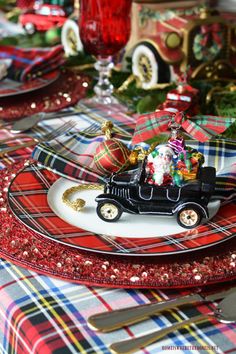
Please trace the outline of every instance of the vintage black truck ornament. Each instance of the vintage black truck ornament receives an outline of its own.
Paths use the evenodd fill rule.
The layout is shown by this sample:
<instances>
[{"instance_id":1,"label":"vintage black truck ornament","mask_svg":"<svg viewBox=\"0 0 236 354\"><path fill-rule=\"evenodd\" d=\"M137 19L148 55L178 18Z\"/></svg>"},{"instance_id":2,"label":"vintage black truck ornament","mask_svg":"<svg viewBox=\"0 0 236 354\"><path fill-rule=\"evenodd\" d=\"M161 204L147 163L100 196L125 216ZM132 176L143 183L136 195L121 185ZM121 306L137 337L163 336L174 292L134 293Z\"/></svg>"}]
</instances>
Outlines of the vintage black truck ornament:
<instances>
[{"instance_id":1,"label":"vintage black truck ornament","mask_svg":"<svg viewBox=\"0 0 236 354\"><path fill-rule=\"evenodd\" d=\"M147 165L147 158L145 158L137 169L112 175L105 186L104 193L96 196L97 208L97 214L103 220L109 222L114 222L120 219L123 212L134 214L151 215L164 215L168 216L175 215L179 225L187 229L191 229L199 225L203 219L209 218L208 209L208 204L211 197L214 192L216 171L214 167L200 167L198 171L197 178L188 180L180 185L172 184L163 185L151 184L148 182L146 165Z\"/></svg>"}]
</instances>

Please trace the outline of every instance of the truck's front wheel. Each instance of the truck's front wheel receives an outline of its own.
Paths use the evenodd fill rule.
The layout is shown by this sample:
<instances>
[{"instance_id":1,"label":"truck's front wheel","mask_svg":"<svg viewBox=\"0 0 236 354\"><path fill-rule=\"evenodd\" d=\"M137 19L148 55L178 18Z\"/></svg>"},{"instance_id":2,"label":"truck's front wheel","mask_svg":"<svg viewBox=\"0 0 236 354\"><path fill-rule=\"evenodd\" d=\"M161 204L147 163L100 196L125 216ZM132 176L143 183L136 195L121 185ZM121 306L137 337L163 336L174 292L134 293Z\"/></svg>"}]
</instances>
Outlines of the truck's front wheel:
<instances>
[{"instance_id":1,"label":"truck's front wheel","mask_svg":"<svg viewBox=\"0 0 236 354\"><path fill-rule=\"evenodd\" d=\"M112 222L119 220L122 214L122 210L120 206L116 203L112 201L107 202L103 201L105 202L100 202L97 207L97 213L98 215L103 221Z\"/></svg>"}]
</instances>

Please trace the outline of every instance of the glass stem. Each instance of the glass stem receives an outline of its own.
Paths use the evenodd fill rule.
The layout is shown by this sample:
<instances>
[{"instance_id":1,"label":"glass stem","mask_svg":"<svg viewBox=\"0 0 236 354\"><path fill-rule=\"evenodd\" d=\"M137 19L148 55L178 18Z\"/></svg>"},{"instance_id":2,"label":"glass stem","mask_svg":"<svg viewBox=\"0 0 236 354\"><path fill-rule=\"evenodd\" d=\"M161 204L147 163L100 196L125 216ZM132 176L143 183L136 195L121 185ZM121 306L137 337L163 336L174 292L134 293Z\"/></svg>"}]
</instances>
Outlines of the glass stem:
<instances>
[{"instance_id":1,"label":"glass stem","mask_svg":"<svg viewBox=\"0 0 236 354\"><path fill-rule=\"evenodd\" d=\"M111 69L112 69L114 65L112 61L112 57L110 56L105 58L100 56L98 56L96 64L95 62L95 67L99 74L99 78L94 90L96 94L96 100L101 103L105 104L109 104L113 102L114 98L112 96L113 90L113 86L110 82L110 77Z\"/></svg>"}]
</instances>

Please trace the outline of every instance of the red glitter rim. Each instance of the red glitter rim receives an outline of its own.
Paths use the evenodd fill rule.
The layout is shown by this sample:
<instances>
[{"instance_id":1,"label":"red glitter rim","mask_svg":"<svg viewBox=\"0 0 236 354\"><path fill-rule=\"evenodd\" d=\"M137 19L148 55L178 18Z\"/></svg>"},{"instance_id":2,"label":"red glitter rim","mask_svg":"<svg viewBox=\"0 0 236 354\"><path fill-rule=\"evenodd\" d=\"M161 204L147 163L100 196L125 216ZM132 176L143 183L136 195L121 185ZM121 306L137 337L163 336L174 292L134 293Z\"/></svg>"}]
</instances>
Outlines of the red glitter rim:
<instances>
[{"instance_id":1,"label":"red glitter rim","mask_svg":"<svg viewBox=\"0 0 236 354\"><path fill-rule=\"evenodd\" d=\"M79 99L84 98L91 80L90 78L82 73L75 73L67 69L61 71L59 77L46 87L29 93L24 93L24 100L22 100L22 95L19 95L11 97L0 98L0 119L8 121L20 119L22 117L29 116L38 112L53 112L58 111L69 106L72 106L77 103Z\"/></svg>"},{"instance_id":2,"label":"red glitter rim","mask_svg":"<svg viewBox=\"0 0 236 354\"><path fill-rule=\"evenodd\" d=\"M62 279L92 286L101 286L121 288L176 288L197 287L215 283L224 282L236 279L236 238L232 239L219 247L215 246L210 249L191 253L184 257L180 256L166 256L164 260L149 256L148 260L143 257L138 257L134 259L117 256L100 255L88 252L76 250L64 245L58 244L45 238L28 229L13 216L7 204L7 192L10 181L25 164L21 162L13 165L7 169L0 171L0 183L2 192L0 196L0 256L16 264L37 272Z\"/></svg>"}]
</instances>

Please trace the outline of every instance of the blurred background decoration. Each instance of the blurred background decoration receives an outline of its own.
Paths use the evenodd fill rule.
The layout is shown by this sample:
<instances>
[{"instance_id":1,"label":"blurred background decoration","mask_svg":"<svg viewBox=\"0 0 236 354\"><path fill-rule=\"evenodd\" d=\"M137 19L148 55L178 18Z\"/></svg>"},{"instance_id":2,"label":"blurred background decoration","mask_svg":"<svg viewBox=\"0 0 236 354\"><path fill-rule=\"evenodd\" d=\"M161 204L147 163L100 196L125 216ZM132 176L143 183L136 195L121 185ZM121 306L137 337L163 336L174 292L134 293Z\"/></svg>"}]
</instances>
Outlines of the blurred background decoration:
<instances>
[{"instance_id":1,"label":"blurred background decoration","mask_svg":"<svg viewBox=\"0 0 236 354\"><path fill-rule=\"evenodd\" d=\"M212 3L207 7L205 2L197 1L168 2L158 1L137 1L133 8L133 28L132 37L127 48L130 52L132 59L132 72L139 77L143 83L143 88L151 88L157 83L170 81L174 77L174 73L179 76L182 72L187 72L189 78L196 79L227 79L235 77L235 62L236 26L235 22L236 18L234 13L218 11L217 6Z\"/></svg>"}]
</instances>

